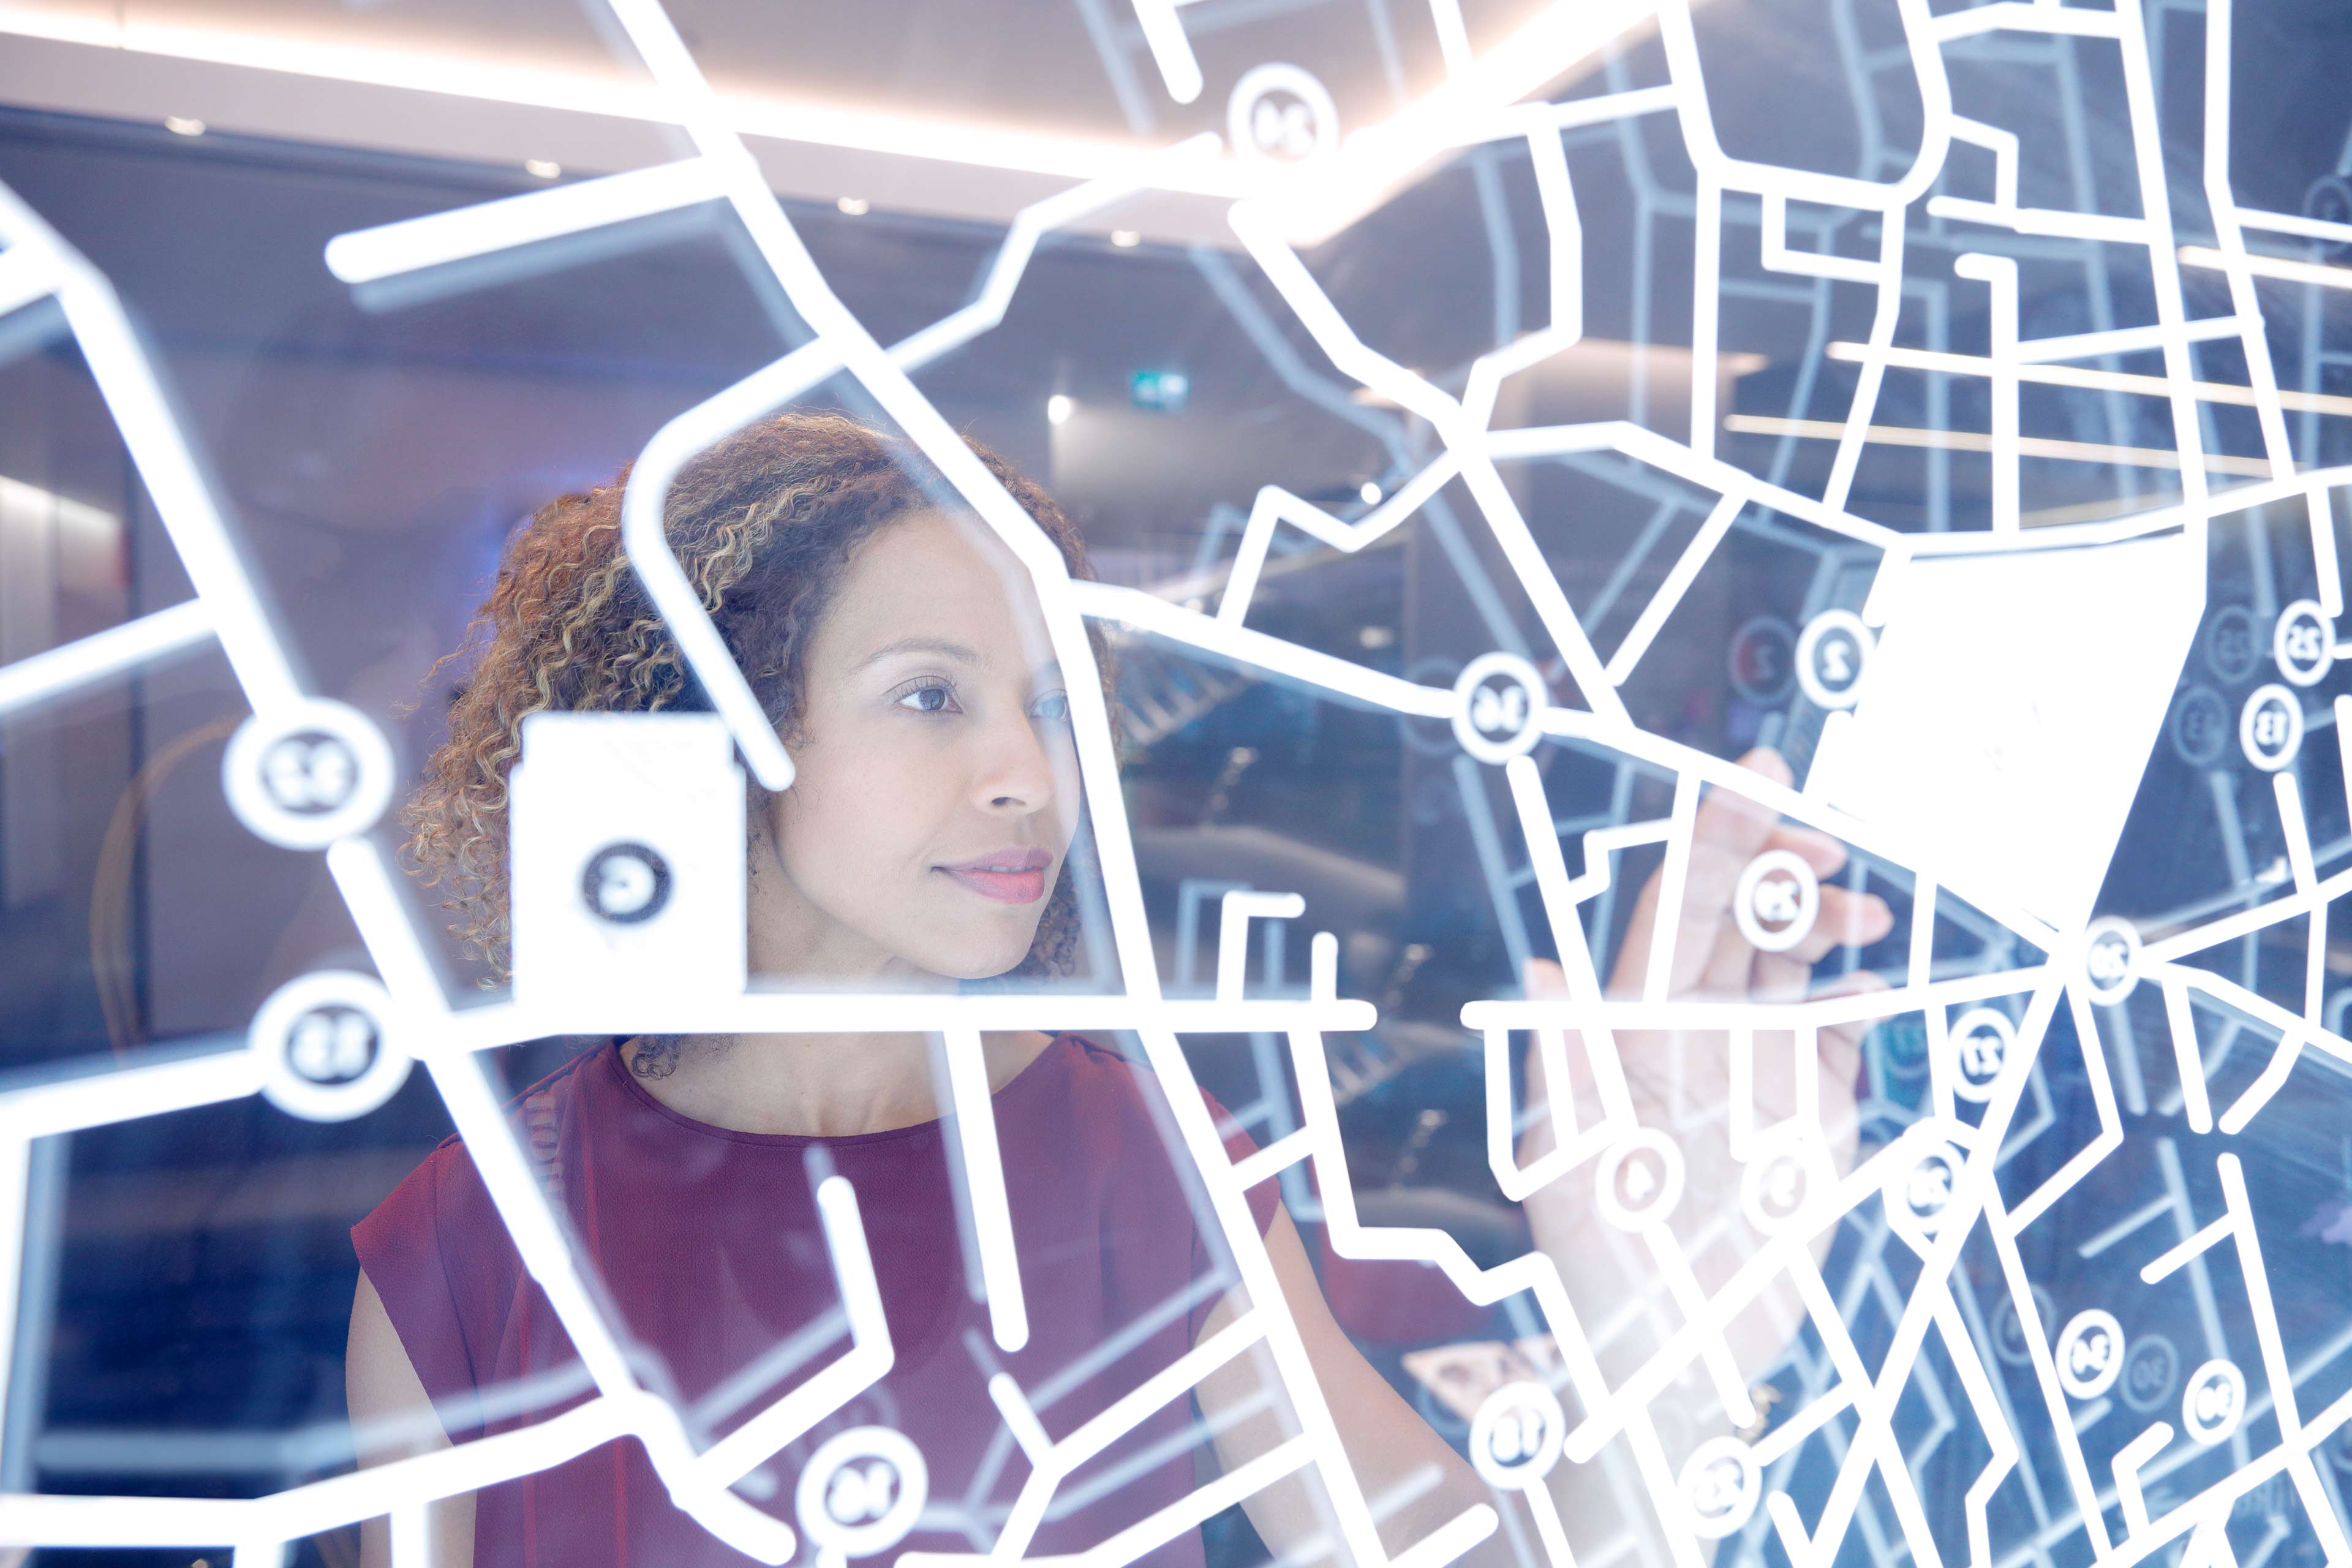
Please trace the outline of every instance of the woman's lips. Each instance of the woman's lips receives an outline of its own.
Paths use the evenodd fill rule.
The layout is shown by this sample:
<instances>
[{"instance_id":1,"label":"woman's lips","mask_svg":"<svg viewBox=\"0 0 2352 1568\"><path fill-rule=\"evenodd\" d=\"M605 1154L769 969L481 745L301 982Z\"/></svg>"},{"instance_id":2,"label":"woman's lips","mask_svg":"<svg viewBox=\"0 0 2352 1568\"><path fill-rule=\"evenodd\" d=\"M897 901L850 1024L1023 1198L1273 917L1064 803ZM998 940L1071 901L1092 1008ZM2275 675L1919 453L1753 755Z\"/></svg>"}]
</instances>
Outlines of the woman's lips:
<instances>
[{"instance_id":1,"label":"woman's lips","mask_svg":"<svg viewBox=\"0 0 2352 1568\"><path fill-rule=\"evenodd\" d=\"M1045 891L1045 869L1042 868L1021 870L992 870L942 867L938 869L982 896L1003 903L1020 904L1033 902L1043 897Z\"/></svg>"}]
</instances>

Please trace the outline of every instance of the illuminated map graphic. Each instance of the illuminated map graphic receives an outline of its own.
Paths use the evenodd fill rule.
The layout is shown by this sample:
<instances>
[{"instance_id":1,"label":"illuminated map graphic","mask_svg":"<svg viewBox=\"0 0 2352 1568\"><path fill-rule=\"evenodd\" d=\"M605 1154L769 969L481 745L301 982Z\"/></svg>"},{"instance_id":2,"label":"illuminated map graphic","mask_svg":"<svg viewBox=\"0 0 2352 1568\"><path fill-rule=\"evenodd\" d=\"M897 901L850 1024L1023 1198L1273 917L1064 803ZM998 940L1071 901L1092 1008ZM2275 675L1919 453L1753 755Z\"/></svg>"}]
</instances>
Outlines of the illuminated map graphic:
<instances>
[{"instance_id":1,"label":"illuminated map graphic","mask_svg":"<svg viewBox=\"0 0 2352 1568\"><path fill-rule=\"evenodd\" d=\"M998 1027L1129 1032L1167 1086L1186 1151L1259 1304L1094 1422L1048 1438L1015 1380L990 1385L1031 1479L974 1551L1018 1561L1060 1481L1130 1425L1261 1342L1298 1423L1297 1435L1085 1559L1112 1568L1283 1476L1313 1468L1358 1561L1435 1568L1496 1531L1492 1509L1465 1512L1394 1558L1382 1546L1242 1195L1311 1161L1332 1249L1433 1264L1472 1302L1529 1302L1528 1340L1549 1335L1556 1375L1506 1383L1479 1407L1467 1441L1481 1475L1529 1507L1525 1560L2351 1563L2336 1452L2352 1418L2352 1323L2289 1337L2264 1254L2294 1240L2256 1205L2239 1152L2291 1084L2345 1088L2344 996L2326 990L2330 910L2352 878L2311 825L2340 820L2347 695L2326 699L2343 608L2336 468L2315 466L2317 420L2352 411L2324 390L2323 301L2352 225L2242 206L2231 194L2232 0L2204 0L2202 207L2179 213L2158 121L2150 37L2186 7L2116 3L1880 6L1901 43L1858 58L1857 70L1909 75L1921 114L1915 156L1874 146L1851 175L1751 163L1718 137L1689 0L1575 0L1474 59L1454 0L1432 0L1453 80L1393 120L1352 134L1308 71L1268 61L1233 84L1208 83L1174 0L1134 0L1166 91L1180 103L1230 84L1226 141L1265 181L1230 213L1253 287L1291 313L1243 323L1321 395L1400 412L1434 437L1357 516L1269 487L1202 545L1223 581L1181 603L1130 586L1070 581L1055 551L910 377L1001 321L1044 237L1214 153L1204 135L1035 205L1013 225L971 305L892 345L840 302L656 0L608 1L694 146L677 162L339 237L325 264L361 287L639 217L719 203L747 234L812 335L759 374L679 413L635 466L625 535L633 561L716 707L715 715L549 724L518 819L518 929L533 900L571 900L590 855L592 912L721 956L691 989L562 970L567 948L519 949L514 997L458 1005L427 957L385 850L369 837L396 781L389 745L368 719L302 688L234 530L106 279L0 191L0 312L55 298L196 586L190 603L0 668L0 714L215 638L254 709L225 765L224 785L246 825L281 847L322 851L377 973L313 973L272 997L246 1050L24 1088L0 1100L0 1212L19 1230L34 1140L257 1093L322 1121L379 1106L419 1066L445 1102L597 1395L557 1418L460 1447L247 1500L15 1496L0 1500L0 1542L128 1547L226 1542L274 1563L286 1542L388 1513L403 1565L424 1562L423 1506L622 1435L642 1442L681 1507L763 1562L887 1550L919 1505L921 1457L902 1437L869 1434L811 1463L796 1529L729 1489L887 1369L891 1354L856 1195L836 1175L819 1188L843 1312L814 1374L707 1448L602 1319L479 1054L565 1033L916 1029L943 1036L989 1326L1007 1352L1030 1323L1014 1264L979 1034ZM1565 994L1475 1003L1459 1022L1485 1042L1486 1148L1502 1194L1516 1202L1559 1183L1597 1183L1606 1218L1672 1282L1681 1317L1630 1373L1603 1371L1610 1332L1539 1250L1484 1268L1448 1235L1361 1224L1340 1142L1327 1036L1370 1028L1374 1004L1338 994L1338 944L1311 942L1305 995L1245 984L1252 930L1297 917L1298 898L1276 889L1202 893L1220 908L1213 992L1164 995L1106 714L1089 700L1074 716L1119 982L1105 995L778 997L742 988L740 903L677 901L660 847L562 819L562 779L600 748L646 745L681 770L680 788L731 779L736 761L772 790L793 766L660 532L668 482L698 450L836 377L849 376L1033 574L1072 690L1093 689L1087 625L1442 731L1513 964L1556 952ZM1587 907L1617 899L1612 856L1663 847L1662 929L1685 899L1701 803L1722 791L1847 845L1902 894L1908 963L1880 989L1796 999L1692 1000L1670 994L1671 943L1634 994L1605 993ZM1541 196L1551 317L1468 365L1457 385L1376 351L1301 251L1425 166L1490 144L1522 145ZM1498 632L1496 650L1428 685L1297 644L1252 625L1268 566L1312 544L1347 555L1428 522L1450 486L1541 628L1539 647ZM1693 263L1685 429L1627 419L1516 428L1497 422L1511 381L1583 342L1584 269L1592 248L1562 138L1622 148L1647 239L1688 228ZM2100 916L2099 893L2150 757L2266 776L2272 821L2211 829L2241 861L2236 892L2158 930ZM1505 480L1509 465L1563 462L1658 501L1647 553L1696 505L1630 626L1606 647L1567 595ZM2035 151L2013 129L1969 117L1951 62L2054 61L2070 91L2114 98L2138 179L2131 214L2021 204ZM1705 1120L1637 1107L1617 1037L1669 1030L1718 1035L1731 1103L1722 1135L1759 1243L1704 1289L1667 1223ZM1648 657L1690 637L1723 645L1734 682L1784 706L1801 689L1818 731L1790 787L1638 723L1623 695ZM1726 409L1728 300L1869 301L1860 341L1818 342L1854 388L1836 419ZM1753 1100L1757 1035L1785 1031L1802 1061L1839 1026L1885 1025L1871 1035L1864 1114L1900 1133L1832 1167L1819 1106L1768 1121ZM1258 1035L1287 1042L1302 1119L1233 1165L1179 1042L1187 1034ZM1761 530L1817 564L1803 616L1733 628L1676 618L1727 540ZM1533 756L1559 746L1673 781L1667 816L1564 818ZM2126 321L2085 283L2094 324L2040 337L2020 313L2021 268L2144 270L2154 321ZM1544 1484L1555 1464L1610 1466L1654 1534L1572 1551ZM1735 895L1739 930L1765 952L1803 939L1822 889L1797 857L1757 858ZM1551 1152L1523 1168L1511 1045L1530 1034L1563 1084L1578 1052L1600 1103L1552 1108ZM2162 445L2034 428L2032 388L2161 409ZM1733 1370L1726 1335L1744 1310L1783 1285L1807 1326L1765 1386ZM1670 1466L1651 1406L1686 1373L1706 1383L1733 1426ZM1889 423L1895 378L1982 384L1990 429ZM2116 503L2077 517L2030 506L2035 464L2089 463L2120 475ZM1866 465L1890 450L1925 454L1924 514L1882 521L1855 500ZM1825 487L1788 489L1786 458L1754 473L1719 450L1726 431L1833 447ZM2262 589L2233 624L2208 599L2209 563L2224 548L2265 551ZM2086 1216L2066 1206L2103 1166L2154 1172L2139 1207ZM2020 1237L2062 1218L2084 1232L2067 1278L2036 1278ZM1670 126L1696 174L1686 192L1648 170L1643 127ZM1614 46L1654 29L1670 79L1625 81ZM2263 932L2291 945L2301 984L2281 1001L2252 955ZM2095 1136L2069 1150L2053 1076L2084 1085ZM1954 498L1949 459L1989 460L1981 510ZM1951 347L1964 306L1989 322L1981 354ZM1589 63L1588 89L1560 102L1528 95ZM1843 1226L1862 1240L1826 1272L1814 1243ZM1299 365L1283 333L1304 331L1337 376ZM1889 1075L1925 1075L1925 1093L1897 1107ZM2308 332L2288 386L2274 344Z\"/></svg>"}]
</instances>

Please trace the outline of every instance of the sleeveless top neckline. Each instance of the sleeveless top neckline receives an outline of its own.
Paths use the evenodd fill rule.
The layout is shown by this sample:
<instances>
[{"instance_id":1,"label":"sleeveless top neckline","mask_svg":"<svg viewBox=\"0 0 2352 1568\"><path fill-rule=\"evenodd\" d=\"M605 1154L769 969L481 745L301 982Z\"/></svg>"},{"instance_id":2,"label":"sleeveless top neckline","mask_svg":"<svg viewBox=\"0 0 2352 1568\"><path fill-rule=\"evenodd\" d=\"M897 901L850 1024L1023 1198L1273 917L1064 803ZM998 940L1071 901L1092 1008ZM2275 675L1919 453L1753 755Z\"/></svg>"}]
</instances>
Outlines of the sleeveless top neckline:
<instances>
[{"instance_id":1,"label":"sleeveless top neckline","mask_svg":"<svg viewBox=\"0 0 2352 1568\"><path fill-rule=\"evenodd\" d=\"M623 1093L646 1110L693 1134L734 1142L778 1148L859 1146L919 1137L940 1138L944 1131L944 1118L935 1117L901 1127L856 1133L822 1134L768 1132L727 1128L692 1118L665 1103L649 1090L629 1067L616 1043L595 1051L595 1066L604 1068L617 1082ZM1028 1083L1051 1078L1056 1068L1066 1068L1068 1053L1055 1047L1081 1037L1057 1032L1020 1070L992 1092L991 1100L1000 1118L1017 1100L1044 1091L1044 1085Z\"/></svg>"}]
</instances>

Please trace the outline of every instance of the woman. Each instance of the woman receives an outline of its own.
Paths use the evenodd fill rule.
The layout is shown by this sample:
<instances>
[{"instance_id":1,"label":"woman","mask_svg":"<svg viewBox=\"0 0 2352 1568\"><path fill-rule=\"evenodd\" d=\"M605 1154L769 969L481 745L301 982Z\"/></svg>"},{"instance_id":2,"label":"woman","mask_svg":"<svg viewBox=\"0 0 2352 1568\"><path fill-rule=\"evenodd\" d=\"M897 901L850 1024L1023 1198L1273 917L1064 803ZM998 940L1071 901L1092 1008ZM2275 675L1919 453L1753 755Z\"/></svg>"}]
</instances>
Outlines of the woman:
<instances>
[{"instance_id":1,"label":"woman","mask_svg":"<svg viewBox=\"0 0 2352 1568\"><path fill-rule=\"evenodd\" d=\"M897 1355L892 1372L846 1410L749 1476L737 1489L789 1520L794 1482L815 1443L841 1426L873 1422L907 1431L929 1462L930 1507L904 1549L985 1551L1024 1474L987 1386L1000 1366L1036 1402L1046 1432L1059 1437L1234 1320L1246 1297L1223 1291L1223 1241L1172 1146L1157 1079L1089 1039L1009 1030L982 1039L1034 1335L1022 1352L1000 1355L965 1279L951 1168L926 1036L878 1034L627 1039L591 1052L522 1096L518 1111L548 1186L647 1378L713 1440L841 1350L819 1336L793 1370L762 1359L833 1310L838 1299L813 1210L812 1163L829 1163L856 1186ZM1001 541L917 485L914 452L844 417L794 413L744 430L702 455L674 485L664 519L673 547L796 760L795 783L778 795L750 786L750 964L758 977L858 989L954 988L959 981L1068 971L1076 931L1068 861L1081 805L1064 691L1029 581ZM623 477L544 508L512 542L480 623L488 639L406 819L423 874L449 886L467 942L495 966L506 952L505 784L527 712L699 708L699 694L618 547ZM347 1372L352 1417L364 1432L425 1431L421 1443L366 1442L371 1462L540 1419L582 1392L563 1334L520 1266L461 1144L449 1140L352 1233L362 1262ZM625 1442L436 1508L435 1565L741 1563L671 1504L639 1447ZM1251 1205L1313 1370L1391 1553L1493 1495L1369 1365L1332 1320L1293 1224L1261 1183ZM1066 1482L1024 1555L1091 1547L1195 1488L1187 1402L1175 1399ZM1293 1430L1263 1360L1244 1355L1202 1381L1196 1397L1227 1469L1273 1447ZM1296 1472L1244 1505L1275 1552L1313 1554L1332 1521L1316 1482ZM979 453L1081 576L1091 575L1076 534L1048 497L984 450ZM1197 1531L1154 1552L1154 1563L1199 1563ZM364 1541L371 1563L387 1560L379 1521ZM1500 1534L1475 1555L1506 1561Z\"/></svg>"}]
</instances>

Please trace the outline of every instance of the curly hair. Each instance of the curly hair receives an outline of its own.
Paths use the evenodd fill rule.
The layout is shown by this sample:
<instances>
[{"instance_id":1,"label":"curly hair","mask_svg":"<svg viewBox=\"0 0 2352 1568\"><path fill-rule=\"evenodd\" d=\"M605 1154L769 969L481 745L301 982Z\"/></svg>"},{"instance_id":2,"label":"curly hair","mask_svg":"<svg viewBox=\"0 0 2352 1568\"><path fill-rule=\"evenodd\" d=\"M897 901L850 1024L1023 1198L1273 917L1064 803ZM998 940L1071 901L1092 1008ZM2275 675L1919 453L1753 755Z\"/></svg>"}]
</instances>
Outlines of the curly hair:
<instances>
[{"instance_id":1,"label":"curly hair","mask_svg":"<svg viewBox=\"0 0 2352 1568\"><path fill-rule=\"evenodd\" d=\"M488 965L487 985L508 977L510 937L507 852L509 784L525 716L541 710L700 711L710 706L625 553L620 534L626 468L609 484L548 501L508 541L493 586L459 647L433 668L479 654L447 711L447 734L429 758L424 782L401 807L403 864L427 887L441 887L463 954ZM664 532L701 603L787 743L801 737L805 650L858 546L892 521L941 504L919 479L929 463L911 444L837 414L790 411L741 429L702 452L677 474L664 503ZM1077 531L1048 494L984 447L966 438L973 451L1059 549L1074 578L1095 576ZM1079 924L1067 860L1017 976L1069 973ZM675 1063L676 1041L653 1040L635 1065L656 1077ZM1108 646L1091 625L1088 632L1108 698L1112 678ZM751 782L754 807L766 805L768 793Z\"/></svg>"}]
</instances>

